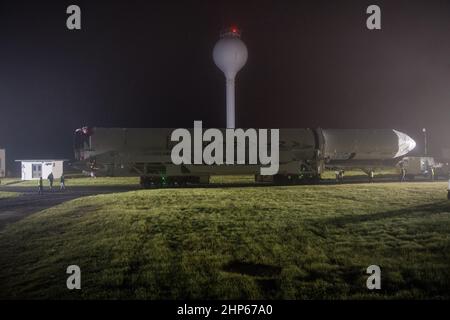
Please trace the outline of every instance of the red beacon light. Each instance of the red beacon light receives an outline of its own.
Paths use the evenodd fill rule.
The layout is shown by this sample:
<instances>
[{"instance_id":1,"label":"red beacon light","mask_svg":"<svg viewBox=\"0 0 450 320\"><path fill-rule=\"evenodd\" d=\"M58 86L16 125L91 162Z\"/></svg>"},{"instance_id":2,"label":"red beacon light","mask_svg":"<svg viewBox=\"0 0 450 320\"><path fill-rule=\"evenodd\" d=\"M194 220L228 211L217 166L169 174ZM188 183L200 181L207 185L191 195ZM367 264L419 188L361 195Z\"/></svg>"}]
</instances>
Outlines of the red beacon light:
<instances>
[{"instance_id":1,"label":"red beacon light","mask_svg":"<svg viewBox=\"0 0 450 320\"><path fill-rule=\"evenodd\" d=\"M241 34L241 30L234 26L231 27L223 29L220 35L221 38L228 37L235 37L240 38Z\"/></svg>"}]
</instances>

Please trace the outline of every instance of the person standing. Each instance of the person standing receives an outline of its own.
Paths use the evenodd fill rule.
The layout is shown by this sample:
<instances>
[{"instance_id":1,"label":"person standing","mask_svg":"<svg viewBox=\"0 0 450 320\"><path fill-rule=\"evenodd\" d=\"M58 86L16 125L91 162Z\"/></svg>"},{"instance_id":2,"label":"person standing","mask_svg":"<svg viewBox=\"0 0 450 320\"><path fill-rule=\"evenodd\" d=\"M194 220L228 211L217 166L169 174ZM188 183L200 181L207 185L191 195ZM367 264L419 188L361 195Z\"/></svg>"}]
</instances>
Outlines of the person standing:
<instances>
[{"instance_id":1,"label":"person standing","mask_svg":"<svg viewBox=\"0 0 450 320\"><path fill-rule=\"evenodd\" d=\"M369 183L373 183L374 181L374 171L372 170L370 170L368 176L369 174Z\"/></svg>"},{"instance_id":2,"label":"person standing","mask_svg":"<svg viewBox=\"0 0 450 320\"><path fill-rule=\"evenodd\" d=\"M43 194L43 182L42 175L39 180L38 189L38 193L39 195Z\"/></svg>"},{"instance_id":3,"label":"person standing","mask_svg":"<svg viewBox=\"0 0 450 320\"><path fill-rule=\"evenodd\" d=\"M339 173L339 179L342 184L344 181L344 170L340 170Z\"/></svg>"},{"instance_id":4,"label":"person standing","mask_svg":"<svg viewBox=\"0 0 450 320\"><path fill-rule=\"evenodd\" d=\"M53 186L54 178L53 173L50 173L48 177L49 182L50 186L50 190L52 190Z\"/></svg>"},{"instance_id":5,"label":"person standing","mask_svg":"<svg viewBox=\"0 0 450 320\"><path fill-rule=\"evenodd\" d=\"M449 178L448 185L448 191L447 189L448 192L447 197L449 201L450 199L450 180Z\"/></svg>"},{"instance_id":6,"label":"person standing","mask_svg":"<svg viewBox=\"0 0 450 320\"><path fill-rule=\"evenodd\" d=\"M406 169L403 167L401 167L400 181L403 182L406 180Z\"/></svg>"},{"instance_id":7,"label":"person standing","mask_svg":"<svg viewBox=\"0 0 450 320\"><path fill-rule=\"evenodd\" d=\"M61 175L60 182L60 190L65 190L65 179L64 175Z\"/></svg>"}]
</instances>

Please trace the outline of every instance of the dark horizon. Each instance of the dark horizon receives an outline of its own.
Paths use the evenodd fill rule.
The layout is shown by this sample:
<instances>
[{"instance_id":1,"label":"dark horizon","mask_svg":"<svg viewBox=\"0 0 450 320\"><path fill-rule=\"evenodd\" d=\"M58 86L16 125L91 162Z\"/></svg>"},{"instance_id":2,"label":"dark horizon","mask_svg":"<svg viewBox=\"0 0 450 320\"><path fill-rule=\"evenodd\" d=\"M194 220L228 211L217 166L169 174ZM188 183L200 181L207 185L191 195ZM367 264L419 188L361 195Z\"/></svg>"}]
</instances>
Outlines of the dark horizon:
<instances>
[{"instance_id":1,"label":"dark horizon","mask_svg":"<svg viewBox=\"0 0 450 320\"><path fill-rule=\"evenodd\" d=\"M237 76L236 113L238 127L284 128L290 127L357 128L392 128L407 133L417 141L416 153L423 153L422 127L428 128L429 136L429 152L439 157L441 149L450 147L450 1L240 1L77 1L73 3L66 1L0 1L0 146L6 149L9 169L16 158L72 158L72 132L82 125L102 127L191 127L194 120L202 120L205 127L225 127L225 101L224 76L212 61L212 50L221 29L232 24L242 28L242 38L249 50L249 61ZM82 12L82 31L69 31L66 27L66 8L71 4L80 5ZM382 12L382 30L370 31L366 28L366 7L371 4L380 5Z\"/></svg>"}]
</instances>

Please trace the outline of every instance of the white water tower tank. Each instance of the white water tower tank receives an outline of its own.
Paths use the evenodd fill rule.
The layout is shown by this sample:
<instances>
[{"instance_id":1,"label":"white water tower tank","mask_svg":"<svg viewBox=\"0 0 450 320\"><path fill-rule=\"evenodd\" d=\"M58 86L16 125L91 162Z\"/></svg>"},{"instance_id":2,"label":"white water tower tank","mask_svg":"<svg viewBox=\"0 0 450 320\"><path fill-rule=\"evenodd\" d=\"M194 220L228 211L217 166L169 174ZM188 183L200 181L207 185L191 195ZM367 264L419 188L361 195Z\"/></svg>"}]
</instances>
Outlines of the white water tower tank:
<instances>
[{"instance_id":1,"label":"white water tower tank","mask_svg":"<svg viewBox=\"0 0 450 320\"><path fill-rule=\"evenodd\" d=\"M248 56L247 48L243 41L240 38L240 31L235 27L231 27L222 32L220 40L216 44L213 50L213 59L218 68L225 74L226 82L226 99L227 121L227 128L235 128L235 78L238 72L246 63Z\"/></svg>"}]
</instances>

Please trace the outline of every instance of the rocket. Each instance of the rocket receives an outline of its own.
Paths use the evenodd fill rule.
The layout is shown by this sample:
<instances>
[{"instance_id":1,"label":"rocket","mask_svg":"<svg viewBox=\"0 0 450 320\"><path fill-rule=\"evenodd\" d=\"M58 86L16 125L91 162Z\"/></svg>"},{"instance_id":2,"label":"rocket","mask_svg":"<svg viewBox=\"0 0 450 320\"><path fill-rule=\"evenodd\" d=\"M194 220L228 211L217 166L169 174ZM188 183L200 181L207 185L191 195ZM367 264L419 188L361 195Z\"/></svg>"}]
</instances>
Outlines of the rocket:
<instances>
[{"instance_id":1,"label":"rocket","mask_svg":"<svg viewBox=\"0 0 450 320\"><path fill-rule=\"evenodd\" d=\"M392 129L323 129L322 132L324 140L324 158L328 166L334 166L343 168L348 167L359 167L363 169L366 167L374 167L395 162L401 157L407 154L416 147L416 142L405 133Z\"/></svg>"},{"instance_id":2,"label":"rocket","mask_svg":"<svg viewBox=\"0 0 450 320\"><path fill-rule=\"evenodd\" d=\"M279 175L294 176L307 173L314 176L320 176L323 168L345 170L353 168L369 172L382 167L393 167L405 155L414 149L416 145L415 141L406 134L396 130L389 129L301 129L279 129ZM158 172L173 176L187 175L194 176L232 174L258 174L261 166L241 164L229 165L209 165L205 164L185 165L177 165L172 163L170 155L175 143L171 142L171 133L176 129L166 128L91 128L87 130L76 130L74 140L74 149L77 161L94 162L105 174L122 175L146 175L156 167Z\"/></svg>"}]
</instances>

